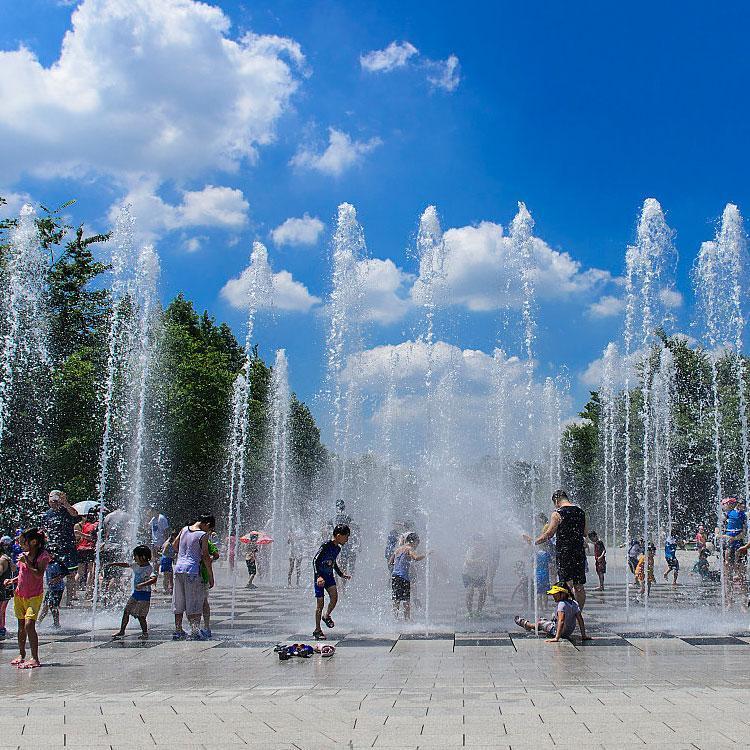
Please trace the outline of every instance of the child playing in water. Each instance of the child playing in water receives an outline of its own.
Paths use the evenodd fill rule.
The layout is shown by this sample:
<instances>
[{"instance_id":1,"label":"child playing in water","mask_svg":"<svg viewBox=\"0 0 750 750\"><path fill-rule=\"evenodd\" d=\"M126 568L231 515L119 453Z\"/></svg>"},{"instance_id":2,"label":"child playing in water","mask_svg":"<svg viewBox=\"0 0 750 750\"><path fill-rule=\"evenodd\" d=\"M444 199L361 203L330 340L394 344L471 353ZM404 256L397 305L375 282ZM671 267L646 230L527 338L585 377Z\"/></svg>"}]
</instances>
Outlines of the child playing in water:
<instances>
[{"instance_id":1,"label":"child playing in water","mask_svg":"<svg viewBox=\"0 0 750 750\"><path fill-rule=\"evenodd\" d=\"M177 536L177 532L173 530L161 548L160 563L159 569L163 576L163 593L172 595L173 590L173 564L176 553L173 544Z\"/></svg>"},{"instance_id":2,"label":"child playing in water","mask_svg":"<svg viewBox=\"0 0 750 750\"><path fill-rule=\"evenodd\" d=\"M651 586L655 581L654 570L654 560L656 549L653 544L649 544L647 554L641 554L638 560L635 571L635 578L640 587L640 598L646 593L650 596Z\"/></svg>"},{"instance_id":3,"label":"child playing in water","mask_svg":"<svg viewBox=\"0 0 750 750\"><path fill-rule=\"evenodd\" d=\"M395 548L389 560L389 565L393 571L391 580L392 588L392 602L394 615L398 620L399 606L403 602L404 621L410 621L411 594L410 563L426 559L426 554L416 554L420 541L419 537L415 532L411 532L405 536L404 544Z\"/></svg>"},{"instance_id":4,"label":"child playing in water","mask_svg":"<svg viewBox=\"0 0 750 750\"><path fill-rule=\"evenodd\" d=\"M141 627L141 640L148 640L147 616L150 608L151 586L156 583L158 577L151 564L152 553L150 546L140 545L133 550L133 563L115 562L108 564L112 567L131 568L133 572L133 587L131 596L125 606L119 631L113 634L112 639L121 639L124 635L131 615L137 619Z\"/></svg>"},{"instance_id":5,"label":"child playing in water","mask_svg":"<svg viewBox=\"0 0 750 750\"><path fill-rule=\"evenodd\" d=\"M204 585L205 593L202 614L204 624L204 628L200 629L200 635L206 640L212 639L212 633L210 619L211 613L209 599L210 588L209 581L209 574L205 563L201 560L200 569L200 575ZM212 561L216 562L220 557L218 546L210 537L213 530L213 525L210 525L209 537L207 541L208 551Z\"/></svg>"},{"instance_id":6,"label":"child playing in water","mask_svg":"<svg viewBox=\"0 0 750 750\"><path fill-rule=\"evenodd\" d=\"M66 568L54 557L49 563L45 571L45 577L47 588L37 622L41 623L50 611L53 617L53 624L55 628L60 628L59 608L62 600L62 596L65 589L65 580L68 573Z\"/></svg>"},{"instance_id":7,"label":"child playing in water","mask_svg":"<svg viewBox=\"0 0 750 750\"><path fill-rule=\"evenodd\" d=\"M476 534L468 546L462 572L463 583L466 590L466 600L467 614L469 618L480 615L485 602L487 591L487 579L489 563L489 550L482 534ZM476 613L473 608L474 591L477 591L477 602Z\"/></svg>"},{"instance_id":8,"label":"child playing in water","mask_svg":"<svg viewBox=\"0 0 750 750\"><path fill-rule=\"evenodd\" d=\"M556 584L546 593L554 598L556 606L555 612L551 620L541 619L535 624L519 616L514 617L515 623L527 631L543 632L548 636L546 643L559 642L561 638L569 638L573 633L577 624L580 630L582 641L592 640L586 634L584 620L579 606L566 587Z\"/></svg>"},{"instance_id":9,"label":"child playing in water","mask_svg":"<svg viewBox=\"0 0 750 750\"><path fill-rule=\"evenodd\" d=\"M549 546L546 544L541 545L536 553L536 594L539 605L543 604L547 591L550 587L551 583L550 578L550 566L552 561L552 557Z\"/></svg>"},{"instance_id":10,"label":"child playing in water","mask_svg":"<svg viewBox=\"0 0 750 750\"><path fill-rule=\"evenodd\" d=\"M17 560L17 577L6 580L5 586L16 585L14 600L14 610L18 623L18 637L19 655L10 663L20 669L33 669L41 666L38 650L39 643L36 628L36 621L42 605L44 586L44 574L51 557L45 549L45 537L42 531L36 528L31 528L20 534L19 541L22 551ZM32 656L31 660L26 660L26 642L28 638Z\"/></svg>"},{"instance_id":11,"label":"child playing in water","mask_svg":"<svg viewBox=\"0 0 750 750\"><path fill-rule=\"evenodd\" d=\"M12 554L13 540L8 536L3 536L0 540L0 640L4 640L7 636L6 623L6 611L8 603L13 599L13 590L12 586L6 586L6 581L11 580L14 575L14 567L11 556Z\"/></svg>"},{"instance_id":12,"label":"child playing in water","mask_svg":"<svg viewBox=\"0 0 750 750\"><path fill-rule=\"evenodd\" d=\"M677 585L677 581L679 573L679 562L676 555L677 547L677 540L671 535L665 539L665 559L667 567L663 575L665 580L668 578L670 571L673 571L673 585Z\"/></svg>"},{"instance_id":13,"label":"child playing in water","mask_svg":"<svg viewBox=\"0 0 750 750\"><path fill-rule=\"evenodd\" d=\"M703 582L708 582L715 583L720 582L720 571L711 570L708 560L710 552L706 548L702 548L699 553L698 559L693 567L692 572L699 575Z\"/></svg>"},{"instance_id":14,"label":"child playing in water","mask_svg":"<svg viewBox=\"0 0 750 750\"><path fill-rule=\"evenodd\" d=\"M599 586L597 590L602 591L604 590L604 580L606 572L606 549L604 543L593 530L589 535L589 539L594 543L594 550L595 568L599 581Z\"/></svg>"},{"instance_id":15,"label":"child playing in water","mask_svg":"<svg viewBox=\"0 0 750 750\"><path fill-rule=\"evenodd\" d=\"M524 562L520 560L514 564L514 571L519 580L511 595L510 601L512 602L518 593L525 593L527 597L527 604L529 603L528 599L529 581Z\"/></svg>"},{"instance_id":16,"label":"child playing in water","mask_svg":"<svg viewBox=\"0 0 750 750\"><path fill-rule=\"evenodd\" d=\"M321 620L331 629L336 625L330 615L338 602L338 595L334 573L345 579L352 578L339 568L336 561L343 545L347 543L350 535L350 530L347 524L338 524L333 529L332 538L321 545L313 560L314 580L314 591L316 599L315 622L315 629L312 635L318 640L325 640L326 636L321 629ZM328 592L329 602L326 615L323 617L324 597L324 592Z\"/></svg>"}]
</instances>

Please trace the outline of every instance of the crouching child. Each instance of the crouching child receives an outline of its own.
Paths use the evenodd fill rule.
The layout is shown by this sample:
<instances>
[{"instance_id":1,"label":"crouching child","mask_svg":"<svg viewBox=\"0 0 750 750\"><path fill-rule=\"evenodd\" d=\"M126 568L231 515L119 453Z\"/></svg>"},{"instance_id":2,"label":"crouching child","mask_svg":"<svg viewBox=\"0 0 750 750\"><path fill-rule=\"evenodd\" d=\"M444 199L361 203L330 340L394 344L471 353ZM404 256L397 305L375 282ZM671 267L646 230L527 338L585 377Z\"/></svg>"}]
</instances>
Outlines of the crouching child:
<instances>
[{"instance_id":1,"label":"crouching child","mask_svg":"<svg viewBox=\"0 0 750 750\"><path fill-rule=\"evenodd\" d=\"M563 586L555 584L546 593L554 598L556 606L552 619L541 619L535 624L519 616L514 618L517 625L528 631L542 632L548 636L546 642L551 643L558 642L563 638L568 638L574 633L577 624L580 630L582 641L592 640L586 635L584 619L579 605L571 595L569 590Z\"/></svg>"}]
</instances>

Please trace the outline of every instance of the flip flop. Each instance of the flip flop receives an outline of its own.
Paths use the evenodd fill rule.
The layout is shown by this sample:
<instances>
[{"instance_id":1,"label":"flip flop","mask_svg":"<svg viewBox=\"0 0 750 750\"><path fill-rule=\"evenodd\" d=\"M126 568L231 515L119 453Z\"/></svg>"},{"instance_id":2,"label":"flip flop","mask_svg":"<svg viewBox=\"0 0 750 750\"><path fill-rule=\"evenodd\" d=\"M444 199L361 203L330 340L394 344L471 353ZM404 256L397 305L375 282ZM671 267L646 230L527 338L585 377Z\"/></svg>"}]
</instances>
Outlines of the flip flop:
<instances>
[{"instance_id":1,"label":"flip flop","mask_svg":"<svg viewBox=\"0 0 750 750\"><path fill-rule=\"evenodd\" d=\"M10 665L13 666L20 667L25 661L25 657L18 656L10 662Z\"/></svg>"},{"instance_id":2,"label":"flip flop","mask_svg":"<svg viewBox=\"0 0 750 750\"><path fill-rule=\"evenodd\" d=\"M29 662L25 662L17 667L20 669L32 669L41 667L42 665L41 663L33 664Z\"/></svg>"},{"instance_id":3,"label":"flip flop","mask_svg":"<svg viewBox=\"0 0 750 750\"><path fill-rule=\"evenodd\" d=\"M335 624L331 616L329 614L328 616L321 618L328 628L334 628Z\"/></svg>"}]
</instances>

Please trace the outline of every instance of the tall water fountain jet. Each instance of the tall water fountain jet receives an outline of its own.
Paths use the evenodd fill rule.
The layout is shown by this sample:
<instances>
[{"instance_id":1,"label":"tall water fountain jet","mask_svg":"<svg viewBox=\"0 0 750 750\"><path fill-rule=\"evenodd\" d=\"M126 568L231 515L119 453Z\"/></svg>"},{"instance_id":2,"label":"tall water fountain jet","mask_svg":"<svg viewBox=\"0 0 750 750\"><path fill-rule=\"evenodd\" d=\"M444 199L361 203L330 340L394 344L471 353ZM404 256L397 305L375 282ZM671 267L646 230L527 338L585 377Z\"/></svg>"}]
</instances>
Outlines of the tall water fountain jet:
<instances>
[{"instance_id":1,"label":"tall water fountain jet","mask_svg":"<svg viewBox=\"0 0 750 750\"><path fill-rule=\"evenodd\" d=\"M288 363L284 349L279 349L276 353L271 382L272 398L271 412L272 442L272 536L275 541L272 549L270 578L271 582L275 582L274 572L278 580L283 561L290 558L282 541L286 539L287 532L296 530L302 519L290 517L287 507L288 477L288 431L290 396L288 373Z\"/></svg>"},{"instance_id":2,"label":"tall water fountain jet","mask_svg":"<svg viewBox=\"0 0 750 750\"><path fill-rule=\"evenodd\" d=\"M235 380L235 399L233 415L233 427L230 439L229 475L233 478L233 492L230 497L228 540L228 547L233 544L235 564L239 556L242 516L242 508L246 501L245 495L246 463L248 446L249 422L250 382L254 358L253 341L256 317L259 311L271 305L273 294L273 275L269 264L267 249L262 243L254 241L250 258L250 263L243 275L245 277L247 314L244 350L244 378ZM231 622L234 627L236 599L236 563L232 570L231 581ZM235 427L238 427L239 434L235 434Z\"/></svg>"},{"instance_id":3,"label":"tall water fountain jet","mask_svg":"<svg viewBox=\"0 0 750 750\"><path fill-rule=\"evenodd\" d=\"M722 528L723 471L721 410L719 400L718 361L725 356L731 357L738 394L738 415L740 423L744 496L748 500L748 434L744 368L742 349L744 330L744 318L742 305L746 243L742 218L736 205L728 204L723 212L721 224L714 241L702 243L694 270L694 280L704 324L703 336L708 352L711 374L712 411L717 527ZM726 582L724 578L725 566L722 564L722 605L726 606Z\"/></svg>"},{"instance_id":4,"label":"tall water fountain jet","mask_svg":"<svg viewBox=\"0 0 750 750\"><path fill-rule=\"evenodd\" d=\"M435 434L435 427L437 396L433 380L434 358L434 320L438 294L445 281L446 248L436 206L428 206L421 216L417 238L417 251L419 262L420 301L424 309L425 323L426 366L424 380L424 388L427 410L425 423L426 431L425 449L422 459L419 493L420 508L426 519L426 545L429 550L431 536L430 535L431 506L434 495L433 480L436 468L434 452L430 450L431 436ZM425 563L425 623L428 630L430 625L431 601L430 593L431 585L431 565L429 555Z\"/></svg>"},{"instance_id":5,"label":"tall water fountain jet","mask_svg":"<svg viewBox=\"0 0 750 750\"><path fill-rule=\"evenodd\" d=\"M29 205L23 205L16 225L11 232L5 266L2 270L2 320L0 326L2 337L2 351L0 362L0 453L14 422L14 409L21 390L28 390L24 411L32 410L31 418L33 434L27 448L30 455L19 459L29 459L37 452L40 430L47 404L48 382L52 366L49 350L50 322L49 318L48 257L40 242L34 209ZM6 477L4 493L18 492L17 500L25 505L40 505L39 490L34 488L33 472L21 471L20 481L16 487L10 487Z\"/></svg>"},{"instance_id":6,"label":"tall water fountain jet","mask_svg":"<svg viewBox=\"0 0 750 750\"><path fill-rule=\"evenodd\" d=\"M745 318L743 304L746 294L747 242L743 220L737 205L727 204L723 213L721 227L717 240L720 258L727 269L731 303L731 321L734 339L735 376L737 383L742 455L744 499L746 503L750 502L750 469L746 383L744 358L742 354L744 339Z\"/></svg>"},{"instance_id":7,"label":"tall water fountain jet","mask_svg":"<svg viewBox=\"0 0 750 750\"><path fill-rule=\"evenodd\" d=\"M347 400L342 379L348 356L359 342L359 321L361 313L362 293L359 264L366 256L366 247L363 229L358 222L355 207L348 203L342 203L338 208L337 225L332 244L332 288L329 298L330 321L326 344L327 384L333 422L332 426L334 449L336 456L336 474L334 480L335 510L340 513L345 510L344 489L344 469L349 451L350 436L347 429Z\"/></svg>"},{"instance_id":8,"label":"tall water fountain jet","mask_svg":"<svg viewBox=\"0 0 750 750\"><path fill-rule=\"evenodd\" d=\"M704 335L707 344L711 375L712 412L715 484L715 505L717 516L717 528L722 529L722 511L721 502L723 497L722 472L721 437L717 358L721 355L720 348L725 332L722 328L722 316L720 312L721 299L724 293L718 260L718 247L716 242L705 242L701 245L695 268L696 289L704 317L705 330ZM722 608L726 608L726 584L724 574L724 563L720 566L721 578L721 592Z\"/></svg>"},{"instance_id":9,"label":"tall water fountain jet","mask_svg":"<svg viewBox=\"0 0 750 750\"><path fill-rule=\"evenodd\" d=\"M510 369L507 356L501 348L495 348L493 352L493 360L492 383L493 416L490 428L493 433L495 452L498 460L497 483L497 494L500 502L506 501L508 493L509 437L508 432L510 388L511 384Z\"/></svg>"},{"instance_id":10,"label":"tall water fountain jet","mask_svg":"<svg viewBox=\"0 0 750 750\"><path fill-rule=\"evenodd\" d=\"M518 212L511 223L510 238L512 257L517 266L520 277L522 292L522 316L523 346L525 358L526 382L526 422L527 444L533 446L534 422L534 348L536 329L534 316L535 294L533 275L534 271L533 254L533 235L534 221L523 202L518 202ZM530 533L534 536L537 516L536 497L536 478L534 472L533 460L530 454L528 462L527 483L529 498ZM536 567L537 563L537 555L532 554L534 602L534 621L538 622L538 600Z\"/></svg>"},{"instance_id":11,"label":"tall water fountain jet","mask_svg":"<svg viewBox=\"0 0 750 750\"><path fill-rule=\"evenodd\" d=\"M666 536L672 536L673 526L673 504L674 482L673 457L674 453L674 425L673 418L676 402L676 372L673 353L666 347L661 350L658 368L654 379L653 402L655 429L655 482L656 490L657 528L660 532L664 527L662 513L666 512Z\"/></svg>"},{"instance_id":12,"label":"tall water fountain jet","mask_svg":"<svg viewBox=\"0 0 750 750\"><path fill-rule=\"evenodd\" d=\"M615 475L616 469L616 401L615 374L619 368L617 345L610 342L605 349L603 357L603 378L600 392L602 415L602 443L604 463L603 486L605 518L605 539L608 546L614 549L616 542L617 519Z\"/></svg>"},{"instance_id":13,"label":"tall water fountain jet","mask_svg":"<svg viewBox=\"0 0 750 750\"><path fill-rule=\"evenodd\" d=\"M115 390L123 362L128 356L128 319L125 304L130 288L130 266L134 253L134 219L128 206L124 206L118 215L109 244L111 251L110 265L112 276L110 291L112 308L108 338L108 353L106 377L103 388L104 428L99 459L99 476L97 494L99 509L92 611L92 632L95 628L99 595L99 573L101 569L101 550L103 538L105 504L110 486L111 461L114 437L116 408L115 399Z\"/></svg>"},{"instance_id":14,"label":"tall water fountain jet","mask_svg":"<svg viewBox=\"0 0 750 750\"><path fill-rule=\"evenodd\" d=\"M238 478L238 455L241 449L243 408L245 393L247 387L245 375L240 374L234 379L232 398L231 421L228 432L227 447L227 460L225 466L225 485L227 489L227 549L231 551L233 560L236 553L233 530L235 521L235 499L237 495Z\"/></svg>"},{"instance_id":15,"label":"tall water fountain jet","mask_svg":"<svg viewBox=\"0 0 750 750\"><path fill-rule=\"evenodd\" d=\"M626 257L625 383L625 482L626 522L625 535L628 540L632 532L630 508L632 484L631 440L632 398L630 390L630 368L633 355L637 356L642 366L641 378L641 417L643 424L642 460L643 468L641 480L638 486L643 512L643 531L645 543L649 543L654 487L652 448L654 440L651 395L653 347L660 344L656 332L667 324L670 317L669 308L674 300L672 273L676 264L676 253L673 243L673 233L666 223L660 204L653 198L645 199L638 225L635 245L628 247ZM629 613L629 590L626 586L626 608ZM645 617L648 618L648 595L646 595ZM636 335L639 349L634 352L633 345Z\"/></svg>"},{"instance_id":16,"label":"tall water fountain jet","mask_svg":"<svg viewBox=\"0 0 750 750\"><path fill-rule=\"evenodd\" d=\"M133 307L134 319L133 331L135 335L131 353L135 385L133 396L136 414L136 422L134 446L134 469L132 478L133 492L128 511L134 519L139 519L144 511L145 458L147 446L147 408L150 394L149 388L154 357L155 318L160 267L159 258L153 245L148 244L143 247L139 253L135 275ZM135 544L137 533L137 525L133 524L131 541Z\"/></svg>"}]
</instances>

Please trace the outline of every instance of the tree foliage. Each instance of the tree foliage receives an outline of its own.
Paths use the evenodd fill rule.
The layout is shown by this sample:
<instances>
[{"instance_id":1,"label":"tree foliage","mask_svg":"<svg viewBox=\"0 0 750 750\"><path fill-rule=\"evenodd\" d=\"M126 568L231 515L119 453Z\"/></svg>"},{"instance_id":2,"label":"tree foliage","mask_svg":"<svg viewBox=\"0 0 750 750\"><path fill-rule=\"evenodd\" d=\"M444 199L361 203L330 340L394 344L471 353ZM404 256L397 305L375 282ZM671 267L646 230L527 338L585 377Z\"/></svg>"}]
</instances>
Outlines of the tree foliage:
<instances>
[{"instance_id":1,"label":"tree foliage","mask_svg":"<svg viewBox=\"0 0 750 750\"><path fill-rule=\"evenodd\" d=\"M43 208L37 224L41 246L51 255L48 276L49 339L52 362L47 417L41 425L31 418L31 395L22 391L13 406L15 438L0 445L0 528L7 529L34 521L41 508L41 500L52 487L65 488L72 502L96 498L104 423L103 390L107 367L109 329L113 313L111 297L105 283L108 266L96 258L93 251L109 237L102 234L87 235L82 225L74 229L66 224L61 214L71 203L51 211ZM158 316L154 362L147 388L147 423L146 500L159 506L176 525L207 509L222 517L227 500L226 474L227 444L234 379L245 368L245 354L228 325L216 322L207 312L199 313L181 293ZM272 371L254 349L249 374L248 447L245 465L249 517L262 515L267 505L269 465L269 408ZM292 503L301 509L312 503L317 479L328 458L310 410L293 396L290 403L290 461L293 476ZM4 271L14 219L0 220L0 278ZM129 487L115 487L106 500L115 504L125 501ZM22 423L32 443L20 440ZM124 459L116 450L113 459L116 464ZM28 501L29 492L37 498L34 504Z\"/></svg>"}]
</instances>

